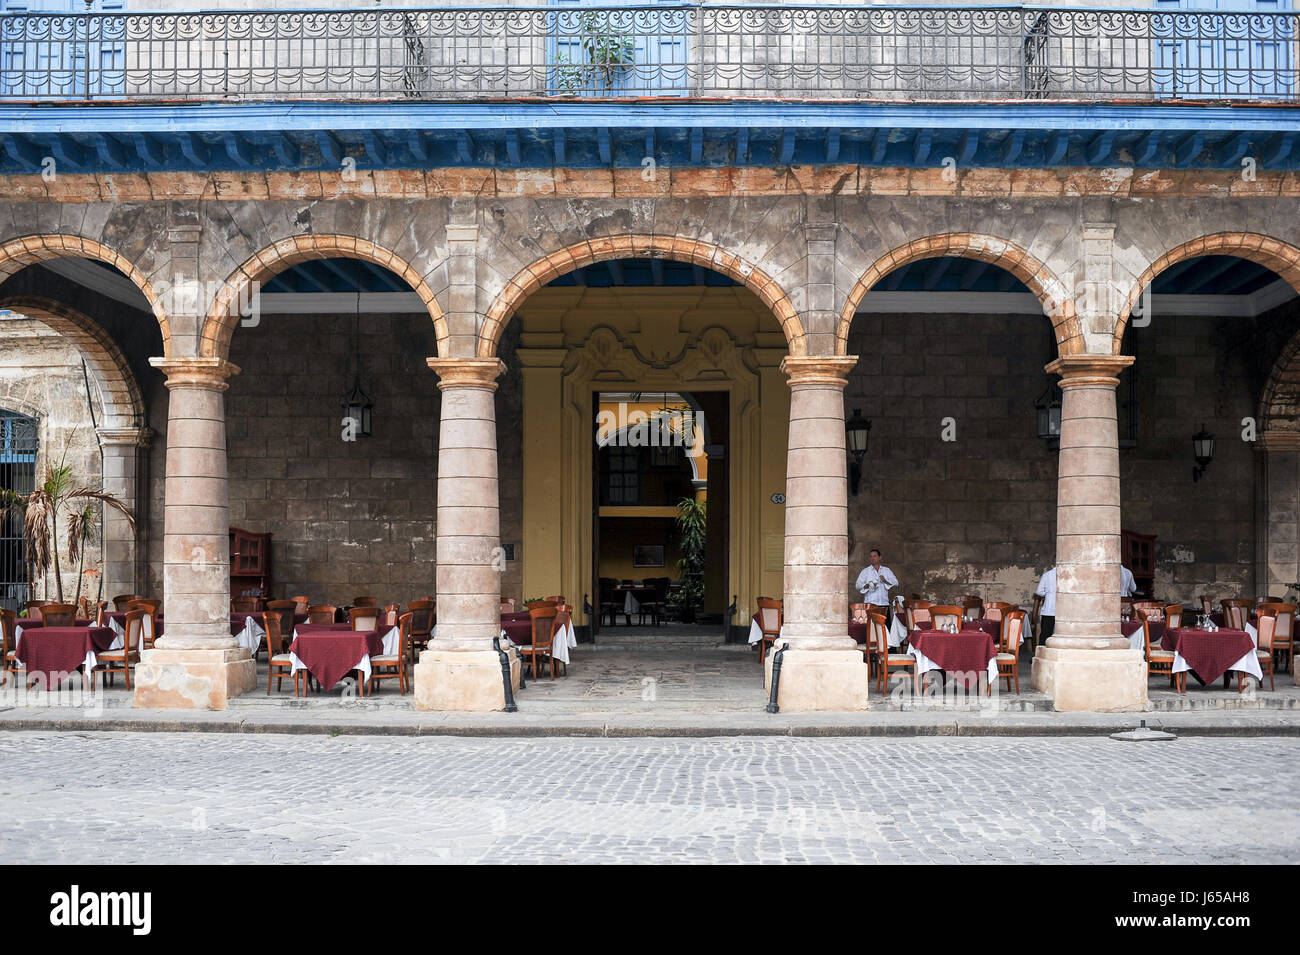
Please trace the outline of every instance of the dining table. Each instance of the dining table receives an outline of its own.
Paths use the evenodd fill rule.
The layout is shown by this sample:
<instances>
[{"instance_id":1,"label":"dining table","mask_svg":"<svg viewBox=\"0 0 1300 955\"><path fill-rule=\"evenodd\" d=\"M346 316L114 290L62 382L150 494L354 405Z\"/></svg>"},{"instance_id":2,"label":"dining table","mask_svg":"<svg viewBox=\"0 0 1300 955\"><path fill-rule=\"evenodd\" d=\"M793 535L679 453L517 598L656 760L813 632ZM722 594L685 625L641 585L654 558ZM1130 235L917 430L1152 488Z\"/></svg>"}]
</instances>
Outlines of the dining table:
<instances>
[{"instance_id":1,"label":"dining table","mask_svg":"<svg viewBox=\"0 0 1300 955\"><path fill-rule=\"evenodd\" d=\"M1136 618L1128 620L1121 620L1121 634L1129 640L1130 648L1145 653L1145 639L1142 627L1142 622ZM1148 629L1153 647L1159 646L1164 636L1166 628L1166 622L1162 619L1149 621Z\"/></svg>"},{"instance_id":2,"label":"dining table","mask_svg":"<svg viewBox=\"0 0 1300 955\"><path fill-rule=\"evenodd\" d=\"M397 628L388 628L365 631L353 631L349 623L301 624L294 627L293 641L290 645L291 674L306 669L321 686L330 689L351 672L357 672L361 678L362 694L372 672L371 656L397 653Z\"/></svg>"},{"instance_id":3,"label":"dining table","mask_svg":"<svg viewBox=\"0 0 1300 955\"><path fill-rule=\"evenodd\" d=\"M1212 683L1231 670L1247 674L1260 681L1263 675L1256 653L1256 643L1245 630L1226 628L1211 631L1190 627L1167 627L1160 644L1162 648L1175 654L1172 670L1175 674L1190 671L1203 685Z\"/></svg>"},{"instance_id":4,"label":"dining table","mask_svg":"<svg viewBox=\"0 0 1300 955\"><path fill-rule=\"evenodd\" d=\"M500 614L501 634L517 647L532 645L532 626L531 617L528 612ZM570 650L577 647L576 633L571 620L556 633L552 646L552 653L556 661L566 664L571 662Z\"/></svg>"},{"instance_id":5,"label":"dining table","mask_svg":"<svg viewBox=\"0 0 1300 955\"><path fill-rule=\"evenodd\" d=\"M26 680L41 683L46 690L60 684L80 667L88 679L98 663L97 654L112 649L117 638L111 628L86 625L68 627L30 626L23 628L24 632L17 635L15 653L16 660L26 668Z\"/></svg>"},{"instance_id":6,"label":"dining table","mask_svg":"<svg viewBox=\"0 0 1300 955\"><path fill-rule=\"evenodd\" d=\"M953 676L957 683L967 688L978 686L980 672L986 674L989 686L997 685L997 648L995 639L985 630L971 627L955 633L928 629L913 631L908 637L909 653L915 658L917 676L933 670L940 670Z\"/></svg>"}]
</instances>

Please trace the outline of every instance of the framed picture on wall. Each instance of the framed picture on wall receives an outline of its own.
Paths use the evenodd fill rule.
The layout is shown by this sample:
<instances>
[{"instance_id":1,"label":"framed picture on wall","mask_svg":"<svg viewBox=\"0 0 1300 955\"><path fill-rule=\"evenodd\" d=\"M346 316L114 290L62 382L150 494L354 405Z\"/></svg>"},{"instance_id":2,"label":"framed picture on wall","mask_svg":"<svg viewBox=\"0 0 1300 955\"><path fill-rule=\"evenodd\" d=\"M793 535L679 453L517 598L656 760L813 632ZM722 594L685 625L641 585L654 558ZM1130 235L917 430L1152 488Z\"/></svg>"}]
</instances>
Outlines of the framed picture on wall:
<instances>
[{"instance_id":1,"label":"framed picture on wall","mask_svg":"<svg viewBox=\"0 0 1300 955\"><path fill-rule=\"evenodd\" d=\"M664 545L634 545L633 562L634 567L664 567Z\"/></svg>"}]
</instances>

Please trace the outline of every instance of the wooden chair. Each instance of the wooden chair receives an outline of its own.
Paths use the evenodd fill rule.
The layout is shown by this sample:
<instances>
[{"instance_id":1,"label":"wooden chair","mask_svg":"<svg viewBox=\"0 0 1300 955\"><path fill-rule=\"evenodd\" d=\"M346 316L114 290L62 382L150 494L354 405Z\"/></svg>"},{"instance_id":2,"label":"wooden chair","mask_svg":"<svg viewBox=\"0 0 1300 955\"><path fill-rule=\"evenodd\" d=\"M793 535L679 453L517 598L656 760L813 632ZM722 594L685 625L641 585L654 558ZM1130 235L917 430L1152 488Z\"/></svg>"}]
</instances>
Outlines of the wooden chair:
<instances>
[{"instance_id":1,"label":"wooden chair","mask_svg":"<svg viewBox=\"0 0 1300 955\"><path fill-rule=\"evenodd\" d=\"M1152 616L1152 619L1159 620L1163 620L1164 610L1164 605L1156 601L1133 601L1132 608L1134 613L1145 612Z\"/></svg>"},{"instance_id":2,"label":"wooden chair","mask_svg":"<svg viewBox=\"0 0 1300 955\"><path fill-rule=\"evenodd\" d=\"M139 610L144 613L141 645L141 649L153 649L157 638L157 610L161 605L161 601L153 599L139 599L131 602L128 606L129 611Z\"/></svg>"},{"instance_id":3,"label":"wooden chair","mask_svg":"<svg viewBox=\"0 0 1300 955\"><path fill-rule=\"evenodd\" d=\"M1155 615L1150 610L1137 610L1138 617L1141 622L1144 636L1144 654L1148 669L1148 678L1153 675L1169 675L1172 685L1177 685L1172 670L1175 656L1174 652L1161 649L1152 650L1149 628L1149 622L1154 619L1159 620L1164 614Z\"/></svg>"},{"instance_id":4,"label":"wooden chair","mask_svg":"<svg viewBox=\"0 0 1300 955\"><path fill-rule=\"evenodd\" d=\"M1294 669L1292 661L1294 638L1294 623L1297 605L1279 602L1272 602L1263 605L1259 611L1261 619L1264 613L1268 612L1275 616L1276 620L1271 646L1275 657L1278 658L1278 667L1284 672L1290 672Z\"/></svg>"},{"instance_id":5,"label":"wooden chair","mask_svg":"<svg viewBox=\"0 0 1300 955\"><path fill-rule=\"evenodd\" d=\"M326 605L317 605L308 608L308 624L315 625L331 624L335 622L337 611L337 607Z\"/></svg>"},{"instance_id":6,"label":"wooden chair","mask_svg":"<svg viewBox=\"0 0 1300 955\"><path fill-rule=\"evenodd\" d=\"M6 609L0 608L0 660L4 664L0 672L0 687L8 683L8 673L21 673L25 668L16 660L16 635L17 617L15 612Z\"/></svg>"},{"instance_id":7,"label":"wooden chair","mask_svg":"<svg viewBox=\"0 0 1300 955\"><path fill-rule=\"evenodd\" d=\"M285 633L281 627L282 616L277 612L267 612L264 618L265 624L268 664L267 696L271 693L272 680L274 680L276 692L280 692L282 681L287 675L293 678L295 696L300 696L299 681L308 672L304 669L294 673L292 669L292 657L285 645Z\"/></svg>"},{"instance_id":8,"label":"wooden chair","mask_svg":"<svg viewBox=\"0 0 1300 955\"><path fill-rule=\"evenodd\" d=\"M850 619L852 623L867 624L867 638L861 646L861 651L869 669L869 678L874 676L876 672L878 652L871 637L870 613L881 613L877 605L866 603L851 603L850 608Z\"/></svg>"},{"instance_id":9,"label":"wooden chair","mask_svg":"<svg viewBox=\"0 0 1300 955\"><path fill-rule=\"evenodd\" d=\"M773 646L780 635L780 631L783 624L783 601L765 597L759 597L757 601L759 624L761 635L759 642L759 658L760 664L764 663L767 650L769 646Z\"/></svg>"},{"instance_id":10,"label":"wooden chair","mask_svg":"<svg viewBox=\"0 0 1300 955\"><path fill-rule=\"evenodd\" d=\"M92 619L93 616L91 612L88 598L83 596L77 601L77 617L84 619Z\"/></svg>"},{"instance_id":11,"label":"wooden chair","mask_svg":"<svg viewBox=\"0 0 1300 955\"><path fill-rule=\"evenodd\" d=\"M373 694L375 682L394 678L398 680L400 696L404 696L407 688L407 662L410 651L411 632L413 617L413 613L407 612L401 616L398 623L399 633L399 642L396 654L383 654L371 657L372 672L369 682L369 693Z\"/></svg>"},{"instance_id":12,"label":"wooden chair","mask_svg":"<svg viewBox=\"0 0 1300 955\"><path fill-rule=\"evenodd\" d=\"M553 681L555 674L555 661L552 653L556 619L558 615L554 605L544 601L542 606L535 606L529 610L532 642L516 648L521 658L527 658L532 667L532 678L537 679L538 658L546 658L550 664L550 677Z\"/></svg>"},{"instance_id":13,"label":"wooden chair","mask_svg":"<svg viewBox=\"0 0 1300 955\"><path fill-rule=\"evenodd\" d=\"M507 614L514 613L515 602L512 598L510 599L502 598L500 602L500 612L502 615Z\"/></svg>"},{"instance_id":14,"label":"wooden chair","mask_svg":"<svg viewBox=\"0 0 1300 955\"><path fill-rule=\"evenodd\" d=\"M1023 610L1014 609L1007 612L1003 619L1005 638L1004 649L996 656L998 677L1008 679L1008 690L1014 680L1015 694L1019 693L1018 675L1020 646L1027 616ZM991 686L988 691L991 695Z\"/></svg>"},{"instance_id":15,"label":"wooden chair","mask_svg":"<svg viewBox=\"0 0 1300 955\"><path fill-rule=\"evenodd\" d=\"M413 664L417 659L416 654L419 650L425 649L431 639L435 621L435 600L427 599L411 600L408 605L408 611L412 617L410 646Z\"/></svg>"},{"instance_id":16,"label":"wooden chair","mask_svg":"<svg viewBox=\"0 0 1300 955\"><path fill-rule=\"evenodd\" d=\"M399 621L402 614L401 606L397 604L390 604L385 606L381 621L381 629L386 633L390 630L399 626Z\"/></svg>"},{"instance_id":17,"label":"wooden chair","mask_svg":"<svg viewBox=\"0 0 1300 955\"><path fill-rule=\"evenodd\" d=\"M306 614L311 604L308 596L296 596L287 599L292 600L295 605L295 614Z\"/></svg>"},{"instance_id":18,"label":"wooden chair","mask_svg":"<svg viewBox=\"0 0 1300 955\"><path fill-rule=\"evenodd\" d=\"M102 627L107 625L105 622L108 603L102 600L97 603L94 619L96 626Z\"/></svg>"},{"instance_id":19,"label":"wooden chair","mask_svg":"<svg viewBox=\"0 0 1300 955\"><path fill-rule=\"evenodd\" d=\"M231 598L231 614L249 614L262 612L263 606L263 599L259 597L252 597L243 596Z\"/></svg>"},{"instance_id":20,"label":"wooden chair","mask_svg":"<svg viewBox=\"0 0 1300 955\"><path fill-rule=\"evenodd\" d=\"M1164 606L1164 613L1167 627L1176 628L1182 626L1181 620L1184 610L1182 604L1173 604Z\"/></svg>"},{"instance_id":21,"label":"wooden chair","mask_svg":"<svg viewBox=\"0 0 1300 955\"><path fill-rule=\"evenodd\" d=\"M1030 632L1026 634L1030 645L1031 655L1034 651L1039 642L1038 638L1041 633L1041 611L1045 601L1045 596L1034 594L1030 617L1031 623ZM1121 610L1123 607L1123 601L1121 601Z\"/></svg>"},{"instance_id":22,"label":"wooden chair","mask_svg":"<svg viewBox=\"0 0 1300 955\"><path fill-rule=\"evenodd\" d=\"M355 606L348 611L350 627L353 632L378 630L382 612L374 605L366 606Z\"/></svg>"},{"instance_id":23,"label":"wooden chair","mask_svg":"<svg viewBox=\"0 0 1300 955\"><path fill-rule=\"evenodd\" d=\"M131 690L131 667L139 661L145 614L144 610L128 610L124 622L124 637L123 647L118 650L107 650L97 654L98 665L95 672L91 674L90 685L93 687L96 674L102 674L106 682L111 682L112 676L119 672L123 673L127 690Z\"/></svg>"},{"instance_id":24,"label":"wooden chair","mask_svg":"<svg viewBox=\"0 0 1300 955\"><path fill-rule=\"evenodd\" d=\"M71 627L75 625L76 615L76 607L71 604L62 604L52 603L42 607L41 616L46 627Z\"/></svg>"},{"instance_id":25,"label":"wooden chair","mask_svg":"<svg viewBox=\"0 0 1300 955\"><path fill-rule=\"evenodd\" d=\"M880 614L872 614L869 626L869 642L874 645L878 661L877 671L878 675L878 691L883 693L887 689L890 670L897 672L910 669L913 673L914 689L919 696L919 683L916 673L916 659L909 653L891 653L888 644L888 634L884 616Z\"/></svg>"},{"instance_id":26,"label":"wooden chair","mask_svg":"<svg viewBox=\"0 0 1300 955\"><path fill-rule=\"evenodd\" d=\"M983 616L984 610L983 599L976 595L965 595L962 600L963 618L969 620L979 619Z\"/></svg>"},{"instance_id":27,"label":"wooden chair","mask_svg":"<svg viewBox=\"0 0 1300 955\"><path fill-rule=\"evenodd\" d=\"M265 628L265 618L274 615L277 619L281 635L291 639L295 628L295 616L298 612L296 600L290 599L268 601L263 617ZM267 641L267 653L270 654L270 645ZM259 644L258 653L262 649Z\"/></svg>"},{"instance_id":28,"label":"wooden chair","mask_svg":"<svg viewBox=\"0 0 1300 955\"><path fill-rule=\"evenodd\" d=\"M115 612L124 612L129 610L129 605L132 600L140 599L142 595L134 594L123 594L112 598L115 610Z\"/></svg>"},{"instance_id":29,"label":"wooden chair","mask_svg":"<svg viewBox=\"0 0 1300 955\"><path fill-rule=\"evenodd\" d=\"M616 625L618 614L622 612L622 605L617 598L617 581L612 578L601 577L598 581L599 588L598 597L598 610L600 623L604 623L607 617L610 625Z\"/></svg>"},{"instance_id":30,"label":"wooden chair","mask_svg":"<svg viewBox=\"0 0 1300 955\"><path fill-rule=\"evenodd\" d=\"M1278 649L1276 639L1279 616L1277 612L1269 607L1260 610L1258 618L1258 638L1256 654L1262 673L1268 675L1270 682L1270 691L1275 690L1275 666L1274 657ZM1242 689L1245 675L1238 672L1238 692Z\"/></svg>"},{"instance_id":31,"label":"wooden chair","mask_svg":"<svg viewBox=\"0 0 1300 955\"><path fill-rule=\"evenodd\" d=\"M571 624L573 608L566 604L559 604L557 608L556 617L552 637L552 646L554 646L554 641L566 627ZM560 668L560 674L567 677L567 664L562 660L556 660Z\"/></svg>"},{"instance_id":32,"label":"wooden chair","mask_svg":"<svg viewBox=\"0 0 1300 955\"><path fill-rule=\"evenodd\" d=\"M1211 595L1207 595L1203 594L1198 596L1199 604L1200 602L1201 612L1208 615L1214 611L1215 603Z\"/></svg>"},{"instance_id":33,"label":"wooden chair","mask_svg":"<svg viewBox=\"0 0 1300 955\"><path fill-rule=\"evenodd\" d=\"M352 605L354 607L376 607L378 606L376 597L370 596L359 596L354 598Z\"/></svg>"},{"instance_id":34,"label":"wooden chair","mask_svg":"<svg viewBox=\"0 0 1300 955\"><path fill-rule=\"evenodd\" d=\"M1014 604L998 601L985 603L983 613L985 619L1001 621L1006 613L1010 611L1020 609Z\"/></svg>"},{"instance_id":35,"label":"wooden chair","mask_svg":"<svg viewBox=\"0 0 1300 955\"><path fill-rule=\"evenodd\" d=\"M1221 604L1225 626L1234 629L1244 630L1246 621L1253 606L1252 601L1240 598L1222 599Z\"/></svg>"},{"instance_id":36,"label":"wooden chair","mask_svg":"<svg viewBox=\"0 0 1300 955\"><path fill-rule=\"evenodd\" d=\"M928 601L912 598L904 601L904 618L906 628L909 632L918 629L928 628L931 622L930 611L932 604Z\"/></svg>"},{"instance_id":37,"label":"wooden chair","mask_svg":"<svg viewBox=\"0 0 1300 955\"><path fill-rule=\"evenodd\" d=\"M931 629L942 630L951 624L953 628L959 630L963 629L964 615L964 608L956 605L933 605L929 608L931 619Z\"/></svg>"}]
</instances>

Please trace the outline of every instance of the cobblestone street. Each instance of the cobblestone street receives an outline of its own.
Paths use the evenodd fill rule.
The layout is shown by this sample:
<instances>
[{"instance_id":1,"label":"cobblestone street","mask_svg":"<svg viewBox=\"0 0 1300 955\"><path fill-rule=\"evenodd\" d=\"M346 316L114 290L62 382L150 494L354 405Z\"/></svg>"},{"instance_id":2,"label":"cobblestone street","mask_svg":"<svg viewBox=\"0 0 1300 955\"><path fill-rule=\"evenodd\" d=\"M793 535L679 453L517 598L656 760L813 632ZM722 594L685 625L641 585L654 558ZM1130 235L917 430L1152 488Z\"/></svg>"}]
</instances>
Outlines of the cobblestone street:
<instances>
[{"instance_id":1,"label":"cobblestone street","mask_svg":"<svg viewBox=\"0 0 1300 955\"><path fill-rule=\"evenodd\" d=\"M1132 744L1099 739L648 739L644 740L385 738L96 733L68 734L10 732L0 736L0 796L9 810L0 821L0 849L8 862L224 863L303 862L908 862L1241 863L1294 862L1300 854L1299 740L1274 738L1184 738L1172 742Z\"/></svg>"}]
</instances>

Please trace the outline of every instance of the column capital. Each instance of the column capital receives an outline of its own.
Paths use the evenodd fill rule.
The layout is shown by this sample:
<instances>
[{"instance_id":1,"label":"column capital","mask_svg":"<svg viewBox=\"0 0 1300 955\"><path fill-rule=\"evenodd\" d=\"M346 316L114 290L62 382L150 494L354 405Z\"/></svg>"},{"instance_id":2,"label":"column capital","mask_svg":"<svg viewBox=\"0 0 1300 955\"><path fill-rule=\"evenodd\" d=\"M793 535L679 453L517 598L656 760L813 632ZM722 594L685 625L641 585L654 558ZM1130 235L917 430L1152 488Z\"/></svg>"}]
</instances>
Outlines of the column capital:
<instances>
[{"instance_id":1,"label":"column capital","mask_svg":"<svg viewBox=\"0 0 1300 955\"><path fill-rule=\"evenodd\" d=\"M1134 357L1122 355L1075 355L1061 357L1046 365L1045 369L1048 373L1060 375L1062 379L1059 384L1062 388L1078 386L1105 386L1116 387L1119 383L1119 373L1134 363Z\"/></svg>"},{"instance_id":2,"label":"column capital","mask_svg":"<svg viewBox=\"0 0 1300 955\"><path fill-rule=\"evenodd\" d=\"M432 357L427 359L427 364L439 377L439 389L444 390L450 387L477 388L492 391L497 389L497 379L505 370L505 364L499 358L442 358Z\"/></svg>"},{"instance_id":3,"label":"column capital","mask_svg":"<svg viewBox=\"0 0 1300 955\"><path fill-rule=\"evenodd\" d=\"M1300 432L1274 429L1260 431L1254 444L1254 451L1259 452L1293 452L1300 451Z\"/></svg>"},{"instance_id":4,"label":"column capital","mask_svg":"<svg viewBox=\"0 0 1300 955\"><path fill-rule=\"evenodd\" d=\"M154 434L153 430L149 428L97 428L96 433L101 444L105 446L148 447Z\"/></svg>"},{"instance_id":5,"label":"column capital","mask_svg":"<svg viewBox=\"0 0 1300 955\"><path fill-rule=\"evenodd\" d=\"M154 357L149 359L150 366L160 369L167 377L166 385L169 389L181 387L196 388L215 391L225 391L229 387L228 379L240 372L239 367L222 358L212 357L193 356L189 357Z\"/></svg>"},{"instance_id":6,"label":"column capital","mask_svg":"<svg viewBox=\"0 0 1300 955\"><path fill-rule=\"evenodd\" d=\"M780 368L789 378L788 384L792 387L796 385L830 385L842 388L847 385L847 377L858 361L858 356L799 356L787 355L781 362Z\"/></svg>"}]
</instances>

